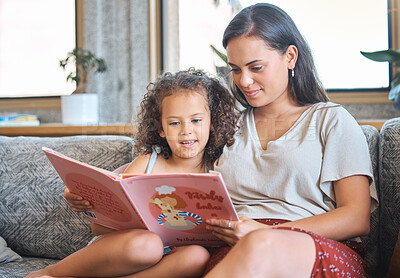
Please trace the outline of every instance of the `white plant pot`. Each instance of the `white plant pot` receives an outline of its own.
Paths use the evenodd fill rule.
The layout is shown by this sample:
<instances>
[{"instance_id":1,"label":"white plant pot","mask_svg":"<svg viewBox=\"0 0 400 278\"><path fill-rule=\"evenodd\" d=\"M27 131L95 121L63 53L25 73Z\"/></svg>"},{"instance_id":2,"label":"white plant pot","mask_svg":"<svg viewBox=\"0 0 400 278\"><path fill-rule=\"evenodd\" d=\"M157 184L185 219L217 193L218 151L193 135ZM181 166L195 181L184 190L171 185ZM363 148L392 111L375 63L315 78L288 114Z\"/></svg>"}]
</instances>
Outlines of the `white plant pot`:
<instances>
[{"instance_id":1,"label":"white plant pot","mask_svg":"<svg viewBox=\"0 0 400 278\"><path fill-rule=\"evenodd\" d=\"M74 94L66 96L61 96L62 123L65 125L83 125L81 126L90 125L98 125L98 94L86 94Z\"/></svg>"}]
</instances>

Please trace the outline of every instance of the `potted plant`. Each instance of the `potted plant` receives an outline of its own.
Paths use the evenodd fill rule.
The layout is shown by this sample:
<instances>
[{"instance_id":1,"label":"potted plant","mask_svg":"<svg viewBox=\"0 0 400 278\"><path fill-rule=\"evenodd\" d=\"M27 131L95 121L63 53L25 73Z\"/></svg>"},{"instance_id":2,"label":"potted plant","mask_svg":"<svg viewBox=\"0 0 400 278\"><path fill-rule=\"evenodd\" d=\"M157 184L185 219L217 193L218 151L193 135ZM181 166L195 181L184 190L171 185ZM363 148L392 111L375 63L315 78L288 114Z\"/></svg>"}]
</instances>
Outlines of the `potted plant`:
<instances>
[{"instance_id":1,"label":"potted plant","mask_svg":"<svg viewBox=\"0 0 400 278\"><path fill-rule=\"evenodd\" d=\"M80 48L76 48L69 52L68 53L65 59L59 61L59 65L65 70L67 65L72 63L76 69L69 73L66 79L67 81L76 82L77 88L72 94L77 93L86 93L86 89L88 78L88 76L93 70L97 73L105 72L107 69L104 59L97 57L90 51L85 49Z\"/></svg>"},{"instance_id":2,"label":"potted plant","mask_svg":"<svg viewBox=\"0 0 400 278\"><path fill-rule=\"evenodd\" d=\"M389 49L385 50L371 52L366 52L360 51L363 56L371 60L379 62L387 62L392 63L395 68L400 67L400 50ZM394 101L394 106L396 110L400 111L400 72L398 69L391 83L391 87L388 98Z\"/></svg>"},{"instance_id":3,"label":"potted plant","mask_svg":"<svg viewBox=\"0 0 400 278\"><path fill-rule=\"evenodd\" d=\"M95 54L88 50L80 48L76 48L69 52L68 51L67 57L59 62L60 67L66 70L67 65L74 65L74 70L68 74L66 81L76 82L76 90L70 95L61 97L62 118L63 124L70 125L81 125L98 124L98 95L91 93L92 94L87 93L86 88L89 74L93 72L97 73L101 73L107 70L106 64L103 58L96 57Z\"/></svg>"},{"instance_id":4,"label":"potted plant","mask_svg":"<svg viewBox=\"0 0 400 278\"><path fill-rule=\"evenodd\" d=\"M229 67L227 55L220 51L213 45L211 44L210 46L214 53L223 61L224 65L222 66L216 66L216 71L219 76L225 79L228 85L229 83L229 79L230 67Z\"/></svg>"}]
</instances>

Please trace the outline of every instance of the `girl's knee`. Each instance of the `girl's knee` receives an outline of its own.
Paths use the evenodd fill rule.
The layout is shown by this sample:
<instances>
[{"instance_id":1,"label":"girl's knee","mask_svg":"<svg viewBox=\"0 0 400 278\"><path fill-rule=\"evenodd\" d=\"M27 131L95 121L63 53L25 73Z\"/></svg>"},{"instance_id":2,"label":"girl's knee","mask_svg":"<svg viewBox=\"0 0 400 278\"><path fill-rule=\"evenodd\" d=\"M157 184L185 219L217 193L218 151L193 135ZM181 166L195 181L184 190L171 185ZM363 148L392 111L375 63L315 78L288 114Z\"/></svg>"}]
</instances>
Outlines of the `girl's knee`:
<instances>
[{"instance_id":1,"label":"girl's knee","mask_svg":"<svg viewBox=\"0 0 400 278\"><path fill-rule=\"evenodd\" d=\"M179 261L180 259L182 263L181 265L185 267L188 271L193 273L193 277L197 273L201 273L203 272L208 261L210 257L210 255L208 251L204 247L197 245L193 245L189 246L186 246L178 247L175 252L176 252L176 255L179 255Z\"/></svg>"},{"instance_id":2,"label":"girl's knee","mask_svg":"<svg viewBox=\"0 0 400 278\"><path fill-rule=\"evenodd\" d=\"M191 246L187 246L181 247L183 255L188 257L194 260L200 261L207 262L210 257L210 255L208 251L204 247L197 245L189 245Z\"/></svg>"},{"instance_id":3,"label":"girl's knee","mask_svg":"<svg viewBox=\"0 0 400 278\"><path fill-rule=\"evenodd\" d=\"M154 233L147 231L138 231L137 230L126 233L124 243L122 246L123 250L120 251L124 254L125 259L134 262L132 263L154 264L158 262L162 257L163 253L163 245L162 241L160 237Z\"/></svg>"}]
</instances>

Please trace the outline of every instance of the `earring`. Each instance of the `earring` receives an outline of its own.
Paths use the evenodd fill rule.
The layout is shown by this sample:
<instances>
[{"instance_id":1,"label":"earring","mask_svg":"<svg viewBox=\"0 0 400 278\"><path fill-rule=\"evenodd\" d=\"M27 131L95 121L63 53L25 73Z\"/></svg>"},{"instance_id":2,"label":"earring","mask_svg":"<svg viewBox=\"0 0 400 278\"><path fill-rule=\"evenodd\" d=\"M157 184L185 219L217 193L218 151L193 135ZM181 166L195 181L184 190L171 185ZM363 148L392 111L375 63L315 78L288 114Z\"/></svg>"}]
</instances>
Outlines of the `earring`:
<instances>
[{"instance_id":1,"label":"earring","mask_svg":"<svg viewBox=\"0 0 400 278\"><path fill-rule=\"evenodd\" d=\"M290 70L292 71L291 72L292 78L296 77L295 76L294 68Z\"/></svg>"}]
</instances>

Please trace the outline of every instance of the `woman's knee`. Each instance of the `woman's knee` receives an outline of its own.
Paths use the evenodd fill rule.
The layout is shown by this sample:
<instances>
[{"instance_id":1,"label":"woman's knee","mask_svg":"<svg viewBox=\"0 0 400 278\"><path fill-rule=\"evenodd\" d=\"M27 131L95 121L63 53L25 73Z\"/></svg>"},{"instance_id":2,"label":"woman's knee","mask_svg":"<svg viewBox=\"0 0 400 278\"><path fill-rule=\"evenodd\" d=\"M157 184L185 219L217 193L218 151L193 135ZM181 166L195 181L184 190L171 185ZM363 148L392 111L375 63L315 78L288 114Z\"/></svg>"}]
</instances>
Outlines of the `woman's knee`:
<instances>
[{"instance_id":1,"label":"woman's knee","mask_svg":"<svg viewBox=\"0 0 400 278\"><path fill-rule=\"evenodd\" d=\"M285 239L285 235L281 231L269 229L263 229L261 230L257 230L249 233L238 242L238 246L241 250L245 250L246 254L251 254L251 257L257 258L261 258L264 260L268 259L269 261L273 261L275 255L280 252L284 251L283 248L282 243Z\"/></svg>"}]
</instances>

